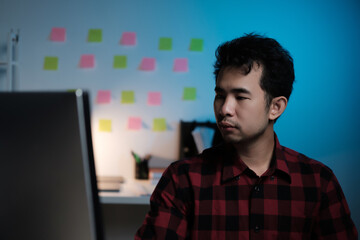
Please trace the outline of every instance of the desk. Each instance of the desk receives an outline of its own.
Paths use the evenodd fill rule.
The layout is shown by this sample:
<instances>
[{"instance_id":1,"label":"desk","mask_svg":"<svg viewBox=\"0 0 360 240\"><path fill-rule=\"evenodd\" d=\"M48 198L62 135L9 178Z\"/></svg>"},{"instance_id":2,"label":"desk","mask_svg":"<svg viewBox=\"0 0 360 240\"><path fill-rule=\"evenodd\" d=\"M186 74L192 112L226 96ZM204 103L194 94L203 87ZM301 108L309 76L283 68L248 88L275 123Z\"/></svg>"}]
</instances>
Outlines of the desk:
<instances>
[{"instance_id":1,"label":"desk","mask_svg":"<svg viewBox=\"0 0 360 240\"><path fill-rule=\"evenodd\" d=\"M99 194L100 198L100 202L103 204L126 204L145 205L149 205L150 198L149 194L148 196L123 196L119 193L107 192L100 192Z\"/></svg>"},{"instance_id":2,"label":"desk","mask_svg":"<svg viewBox=\"0 0 360 240\"><path fill-rule=\"evenodd\" d=\"M103 204L124 204L145 205L150 205L150 196L156 186L152 184L147 180L131 180L121 184L120 191L118 192L99 192L100 202Z\"/></svg>"}]
</instances>

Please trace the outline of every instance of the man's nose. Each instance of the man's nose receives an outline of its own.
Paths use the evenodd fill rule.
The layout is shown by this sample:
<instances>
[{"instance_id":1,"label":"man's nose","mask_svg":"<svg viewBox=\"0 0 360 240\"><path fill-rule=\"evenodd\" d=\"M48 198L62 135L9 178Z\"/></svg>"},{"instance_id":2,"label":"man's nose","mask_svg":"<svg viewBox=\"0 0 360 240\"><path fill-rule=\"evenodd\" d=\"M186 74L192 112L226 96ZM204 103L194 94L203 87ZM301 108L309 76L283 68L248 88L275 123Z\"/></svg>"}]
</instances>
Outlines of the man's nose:
<instances>
[{"instance_id":1,"label":"man's nose","mask_svg":"<svg viewBox=\"0 0 360 240\"><path fill-rule=\"evenodd\" d=\"M233 99L230 97L226 97L226 98L221 108L221 114L224 116L233 116L235 111L235 104L234 99Z\"/></svg>"}]
</instances>

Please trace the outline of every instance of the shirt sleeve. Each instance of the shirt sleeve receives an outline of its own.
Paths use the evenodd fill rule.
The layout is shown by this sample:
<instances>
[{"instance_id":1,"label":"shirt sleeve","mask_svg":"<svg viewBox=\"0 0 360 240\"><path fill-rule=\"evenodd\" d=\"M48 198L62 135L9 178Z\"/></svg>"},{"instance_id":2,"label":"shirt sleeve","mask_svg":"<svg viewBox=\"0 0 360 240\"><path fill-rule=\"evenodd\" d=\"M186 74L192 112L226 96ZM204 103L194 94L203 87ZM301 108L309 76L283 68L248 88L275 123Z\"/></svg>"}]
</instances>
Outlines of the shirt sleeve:
<instances>
[{"instance_id":1,"label":"shirt sleeve","mask_svg":"<svg viewBox=\"0 0 360 240\"><path fill-rule=\"evenodd\" d=\"M188 225L189 225L187 216L189 205L190 189L185 172L180 170L175 164L171 164L164 173L153 193L150 199L150 210L145 219L142 225L135 235L135 240L144 239L184 239L187 237L188 229Z\"/></svg>"},{"instance_id":2,"label":"shirt sleeve","mask_svg":"<svg viewBox=\"0 0 360 240\"><path fill-rule=\"evenodd\" d=\"M358 240L358 234L355 226L351 218L350 211L341 187L332 171L328 168L324 168L320 173L322 189L321 198L320 213L316 222L313 233L315 239L337 239Z\"/></svg>"}]
</instances>

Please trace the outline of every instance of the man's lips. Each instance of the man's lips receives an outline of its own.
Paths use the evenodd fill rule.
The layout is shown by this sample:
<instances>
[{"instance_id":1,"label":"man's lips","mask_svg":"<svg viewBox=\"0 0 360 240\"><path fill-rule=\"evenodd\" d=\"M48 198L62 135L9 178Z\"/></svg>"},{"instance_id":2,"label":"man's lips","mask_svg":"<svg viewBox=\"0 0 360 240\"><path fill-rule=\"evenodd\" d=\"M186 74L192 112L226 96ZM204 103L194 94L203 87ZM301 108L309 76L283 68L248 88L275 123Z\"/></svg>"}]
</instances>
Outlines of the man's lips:
<instances>
[{"instance_id":1,"label":"man's lips","mask_svg":"<svg viewBox=\"0 0 360 240\"><path fill-rule=\"evenodd\" d=\"M234 128L236 127L232 124L227 122L220 122L219 124L219 128L220 127L224 129L227 129Z\"/></svg>"}]
</instances>

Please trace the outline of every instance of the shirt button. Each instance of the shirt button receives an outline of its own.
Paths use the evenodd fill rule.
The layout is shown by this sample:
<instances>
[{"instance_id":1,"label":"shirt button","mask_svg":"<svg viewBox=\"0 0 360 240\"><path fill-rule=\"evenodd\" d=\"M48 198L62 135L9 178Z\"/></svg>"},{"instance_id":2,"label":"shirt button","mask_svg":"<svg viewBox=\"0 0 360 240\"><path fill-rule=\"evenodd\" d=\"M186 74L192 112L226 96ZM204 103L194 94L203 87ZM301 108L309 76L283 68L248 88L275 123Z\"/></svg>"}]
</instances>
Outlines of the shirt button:
<instances>
[{"instance_id":1,"label":"shirt button","mask_svg":"<svg viewBox=\"0 0 360 240\"><path fill-rule=\"evenodd\" d=\"M270 179L272 182L275 178L275 176L271 176Z\"/></svg>"},{"instance_id":2,"label":"shirt button","mask_svg":"<svg viewBox=\"0 0 360 240\"><path fill-rule=\"evenodd\" d=\"M260 191L260 187L258 185L254 187L254 189L257 193L258 192Z\"/></svg>"},{"instance_id":3,"label":"shirt button","mask_svg":"<svg viewBox=\"0 0 360 240\"><path fill-rule=\"evenodd\" d=\"M260 231L260 226L256 225L254 229L254 232L257 233Z\"/></svg>"},{"instance_id":4,"label":"shirt button","mask_svg":"<svg viewBox=\"0 0 360 240\"><path fill-rule=\"evenodd\" d=\"M240 176L238 176L234 178L236 179L234 180L239 180L240 178Z\"/></svg>"}]
</instances>

